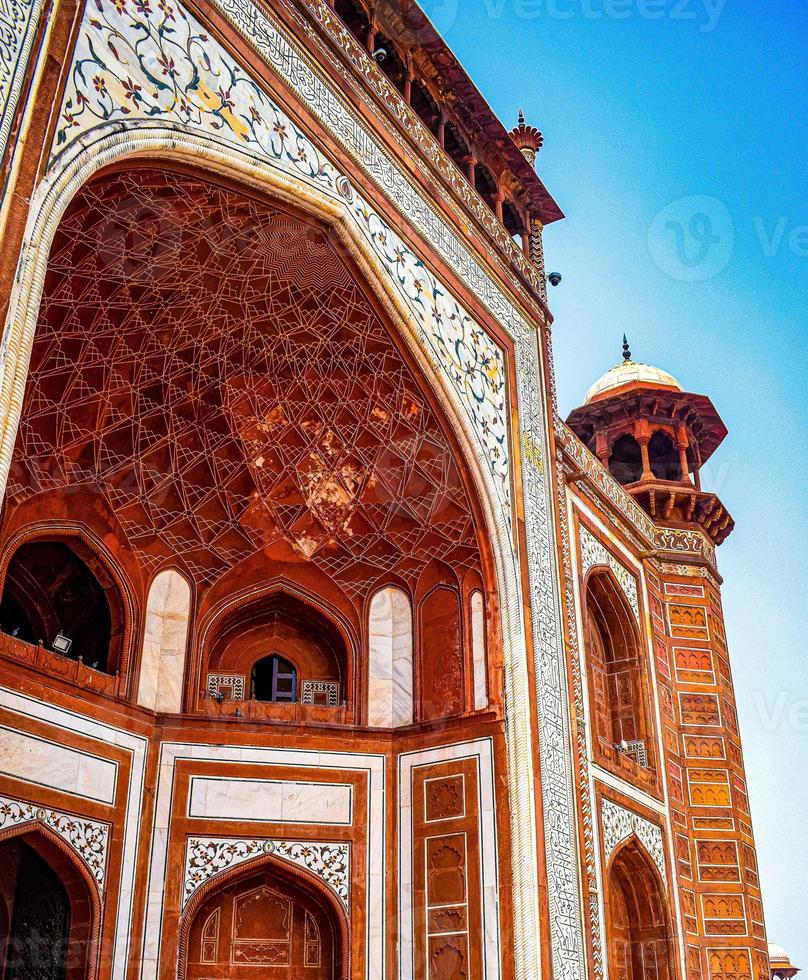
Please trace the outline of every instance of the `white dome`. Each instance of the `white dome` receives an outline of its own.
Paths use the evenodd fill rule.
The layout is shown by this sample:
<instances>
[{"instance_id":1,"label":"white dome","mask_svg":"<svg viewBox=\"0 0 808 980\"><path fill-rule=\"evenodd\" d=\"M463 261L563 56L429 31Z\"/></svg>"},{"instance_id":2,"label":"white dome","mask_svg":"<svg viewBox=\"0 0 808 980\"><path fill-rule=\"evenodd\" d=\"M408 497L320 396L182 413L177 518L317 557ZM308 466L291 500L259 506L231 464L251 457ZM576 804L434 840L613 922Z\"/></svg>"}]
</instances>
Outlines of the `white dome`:
<instances>
[{"instance_id":1,"label":"white dome","mask_svg":"<svg viewBox=\"0 0 808 980\"><path fill-rule=\"evenodd\" d=\"M648 384L668 387L678 390L683 390L679 382L671 375L655 367L629 360L625 360L619 365L612 368L590 387L585 396L584 404L587 404L596 398L629 384Z\"/></svg>"},{"instance_id":2,"label":"white dome","mask_svg":"<svg viewBox=\"0 0 808 980\"><path fill-rule=\"evenodd\" d=\"M768 953L770 961L777 962L790 962L790 958L784 949L780 946L773 943L768 943Z\"/></svg>"}]
</instances>

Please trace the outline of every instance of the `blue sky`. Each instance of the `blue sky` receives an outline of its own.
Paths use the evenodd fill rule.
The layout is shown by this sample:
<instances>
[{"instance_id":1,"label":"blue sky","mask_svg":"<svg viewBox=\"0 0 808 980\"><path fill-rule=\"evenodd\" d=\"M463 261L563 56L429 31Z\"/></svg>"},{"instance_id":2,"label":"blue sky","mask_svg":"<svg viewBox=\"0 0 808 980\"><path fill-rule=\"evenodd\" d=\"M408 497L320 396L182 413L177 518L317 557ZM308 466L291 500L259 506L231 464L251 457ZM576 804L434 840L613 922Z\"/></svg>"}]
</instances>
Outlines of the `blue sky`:
<instances>
[{"instance_id":1,"label":"blue sky","mask_svg":"<svg viewBox=\"0 0 808 980\"><path fill-rule=\"evenodd\" d=\"M563 284L551 292L561 414L577 406L590 383L619 359L621 335L625 329L636 357L673 372L688 390L710 394L731 433L704 471L705 484L719 492L738 525L719 553L726 613L770 939L786 947L798 965L808 968L808 672L806 590L808 435L808 369L805 356L808 265L808 3L798 0L428 0L423 5L502 120L514 125L519 106L546 137L538 171L568 217L545 232L547 266L563 273Z\"/></svg>"}]
</instances>

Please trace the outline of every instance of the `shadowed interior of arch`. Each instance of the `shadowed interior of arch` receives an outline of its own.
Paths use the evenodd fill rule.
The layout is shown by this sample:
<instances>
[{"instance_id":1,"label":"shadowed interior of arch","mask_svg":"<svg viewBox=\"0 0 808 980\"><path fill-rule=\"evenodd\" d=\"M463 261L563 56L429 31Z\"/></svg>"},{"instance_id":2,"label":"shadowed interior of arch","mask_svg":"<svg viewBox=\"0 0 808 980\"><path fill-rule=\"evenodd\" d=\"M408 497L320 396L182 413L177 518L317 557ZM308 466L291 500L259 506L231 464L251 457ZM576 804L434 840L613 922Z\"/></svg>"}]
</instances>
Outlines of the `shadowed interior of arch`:
<instances>
[{"instance_id":1,"label":"shadowed interior of arch","mask_svg":"<svg viewBox=\"0 0 808 980\"><path fill-rule=\"evenodd\" d=\"M6 573L0 605L0 629L9 635L31 643L42 642L45 646L73 659L81 658L89 666L103 671L111 667L116 642L119 638L121 614L115 588L97 559L78 542L71 544L64 541L42 540L22 544L13 554ZM65 640L70 641L67 649L60 649ZM105 588L98 579L104 578Z\"/></svg>"},{"instance_id":2,"label":"shadowed interior of arch","mask_svg":"<svg viewBox=\"0 0 808 980\"><path fill-rule=\"evenodd\" d=\"M612 860L608 873L607 924L610 975L616 980L672 980L670 965L668 904L664 892L647 854L635 837L620 848Z\"/></svg>"},{"instance_id":3,"label":"shadowed interior of arch","mask_svg":"<svg viewBox=\"0 0 808 980\"><path fill-rule=\"evenodd\" d=\"M185 963L181 964L184 976L189 980L225 977L232 979L254 977L258 968L279 980L296 980L304 976L313 980L340 980L343 974L341 925L331 906L312 886L273 863L228 878L208 894L194 914L189 927Z\"/></svg>"}]
</instances>

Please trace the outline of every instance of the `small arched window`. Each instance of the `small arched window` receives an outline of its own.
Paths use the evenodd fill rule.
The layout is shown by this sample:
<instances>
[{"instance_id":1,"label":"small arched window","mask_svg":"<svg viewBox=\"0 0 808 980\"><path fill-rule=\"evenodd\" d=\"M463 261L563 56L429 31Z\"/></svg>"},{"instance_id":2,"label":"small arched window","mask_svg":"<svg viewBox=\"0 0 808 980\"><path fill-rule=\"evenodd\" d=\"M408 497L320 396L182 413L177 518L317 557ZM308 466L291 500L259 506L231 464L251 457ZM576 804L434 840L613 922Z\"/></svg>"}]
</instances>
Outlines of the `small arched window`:
<instances>
[{"instance_id":1,"label":"small arched window","mask_svg":"<svg viewBox=\"0 0 808 980\"><path fill-rule=\"evenodd\" d=\"M610 572L596 569L589 577L586 592L586 644L590 689L590 710L595 738L625 752L627 742L638 762L647 761L647 728L644 704L644 687L638 635L631 610L618 584Z\"/></svg>"},{"instance_id":2,"label":"small arched window","mask_svg":"<svg viewBox=\"0 0 808 980\"><path fill-rule=\"evenodd\" d=\"M682 473L679 453L669 435L658 429L652 436L648 444L649 463L654 476L661 480L678 481L682 479Z\"/></svg>"},{"instance_id":3,"label":"small arched window","mask_svg":"<svg viewBox=\"0 0 808 980\"><path fill-rule=\"evenodd\" d=\"M413 720L413 630L411 605L408 596L399 588L387 587L376 593L371 601L369 617L368 724L374 727L396 727L411 724Z\"/></svg>"},{"instance_id":4,"label":"small arched window","mask_svg":"<svg viewBox=\"0 0 808 980\"><path fill-rule=\"evenodd\" d=\"M123 628L123 609L119 592L109 572L93 552L79 541L69 543L63 540L33 541L21 545L13 555L6 574L0 606L0 628L5 633L30 643L42 642L48 648L71 659L81 658L85 665L109 673L117 666Z\"/></svg>"},{"instance_id":5,"label":"small arched window","mask_svg":"<svg viewBox=\"0 0 808 980\"><path fill-rule=\"evenodd\" d=\"M494 198L497 192L497 186L494 178L490 171L485 165L478 163L475 168L475 188L491 210L495 210Z\"/></svg>"},{"instance_id":6,"label":"small arched window","mask_svg":"<svg viewBox=\"0 0 808 980\"><path fill-rule=\"evenodd\" d=\"M607 884L607 929L610 975L627 980L668 980L675 974L671 967L668 904L657 873L646 851L633 837L617 852L609 868Z\"/></svg>"},{"instance_id":7,"label":"small arched window","mask_svg":"<svg viewBox=\"0 0 808 980\"><path fill-rule=\"evenodd\" d=\"M636 482L641 479L643 470L641 449L635 438L629 434L623 434L613 443L609 459L608 466L610 474L620 483L624 485Z\"/></svg>"},{"instance_id":8,"label":"small arched window","mask_svg":"<svg viewBox=\"0 0 808 980\"><path fill-rule=\"evenodd\" d=\"M294 703L297 698L297 671L291 663L277 654L272 654L257 661L252 668L251 681L251 689L252 697L258 701L277 703Z\"/></svg>"}]
</instances>

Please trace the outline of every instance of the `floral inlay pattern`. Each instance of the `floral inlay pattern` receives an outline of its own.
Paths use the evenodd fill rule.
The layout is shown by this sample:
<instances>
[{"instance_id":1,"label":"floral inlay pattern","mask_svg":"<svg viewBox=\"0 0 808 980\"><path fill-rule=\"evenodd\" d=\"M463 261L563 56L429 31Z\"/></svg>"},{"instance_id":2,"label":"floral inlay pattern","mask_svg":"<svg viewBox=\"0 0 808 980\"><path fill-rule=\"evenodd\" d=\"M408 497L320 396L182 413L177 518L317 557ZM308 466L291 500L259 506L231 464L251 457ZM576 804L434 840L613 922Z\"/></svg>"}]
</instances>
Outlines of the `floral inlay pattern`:
<instances>
[{"instance_id":1,"label":"floral inlay pattern","mask_svg":"<svg viewBox=\"0 0 808 980\"><path fill-rule=\"evenodd\" d=\"M346 843L333 843L256 839L191 837L187 840L183 895L183 908L202 884L214 875L264 855L271 855L306 869L321 878L337 895L344 906L349 909L350 891L350 845Z\"/></svg>"},{"instance_id":2,"label":"floral inlay pattern","mask_svg":"<svg viewBox=\"0 0 808 980\"><path fill-rule=\"evenodd\" d=\"M580 525L581 565L581 571L584 575L593 567L599 565L607 567L613 572L634 613L638 623L640 619L637 580L586 527Z\"/></svg>"},{"instance_id":3,"label":"floral inlay pattern","mask_svg":"<svg viewBox=\"0 0 808 980\"><path fill-rule=\"evenodd\" d=\"M87 866L100 891L104 889L110 830L109 824L77 817L29 803L5 797L0 797L0 829L30 823L39 823L47 827L67 843L79 856Z\"/></svg>"},{"instance_id":4,"label":"floral inlay pattern","mask_svg":"<svg viewBox=\"0 0 808 980\"><path fill-rule=\"evenodd\" d=\"M510 511L509 467L504 358L499 348L437 280L418 257L296 125L179 3L165 0L89 0L85 14L53 144L51 166L69 142L96 127L113 122L151 121L195 129L235 144L341 200L419 325L421 336L435 366L447 376L470 417L504 506Z\"/></svg>"},{"instance_id":5,"label":"floral inlay pattern","mask_svg":"<svg viewBox=\"0 0 808 980\"><path fill-rule=\"evenodd\" d=\"M667 881L664 852L664 841L662 829L650 821L608 800L603 800L602 809L605 859L607 863L618 846L634 833L650 856L659 871L663 881Z\"/></svg>"}]
</instances>

